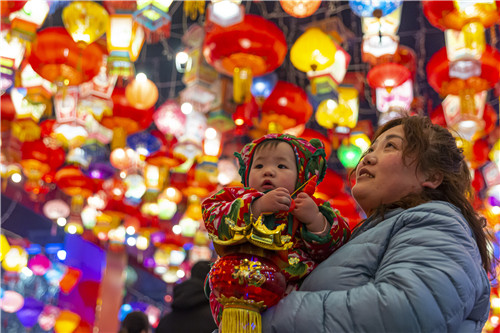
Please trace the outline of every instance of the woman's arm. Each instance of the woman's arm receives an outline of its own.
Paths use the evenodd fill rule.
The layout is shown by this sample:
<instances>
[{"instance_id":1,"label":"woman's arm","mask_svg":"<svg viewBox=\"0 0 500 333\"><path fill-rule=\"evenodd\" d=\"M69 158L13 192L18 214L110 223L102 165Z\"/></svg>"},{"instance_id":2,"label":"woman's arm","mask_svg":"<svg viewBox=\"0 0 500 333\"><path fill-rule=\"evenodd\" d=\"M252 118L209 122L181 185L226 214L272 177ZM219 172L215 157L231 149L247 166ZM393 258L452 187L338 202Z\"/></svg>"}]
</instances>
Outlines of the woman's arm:
<instances>
[{"instance_id":1,"label":"woman's arm","mask_svg":"<svg viewBox=\"0 0 500 333\"><path fill-rule=\"evenodd\" d=\"M353 264L348 267L336 267L345 271L340 282L328 276L316 276L317 272L329 271L317 268L305 281L302 287L311 291L292 292L276 306L263 313L263 332L408 332L417 331L434 332L459 331L467 321L470 329L480 332L488 313L489 284L486 274L480 265L480 258L474 241L466 228L452 218L420 218L406 214L402 214L399 226L395 224L384 253L375 272L358 285L354 281L362 280L357 274L371 274L355 268L363 254L355 249L363 246L354 240L344 246L340 252L336 252L319 267L327 265L340 253L349 256ZM319 279L325 280L319 288L323 288L330 282L331 290L314 291L316 283L307 283ZM369 251L371 246L365 246L365 251Z\"/></svg>"}]
</instances>

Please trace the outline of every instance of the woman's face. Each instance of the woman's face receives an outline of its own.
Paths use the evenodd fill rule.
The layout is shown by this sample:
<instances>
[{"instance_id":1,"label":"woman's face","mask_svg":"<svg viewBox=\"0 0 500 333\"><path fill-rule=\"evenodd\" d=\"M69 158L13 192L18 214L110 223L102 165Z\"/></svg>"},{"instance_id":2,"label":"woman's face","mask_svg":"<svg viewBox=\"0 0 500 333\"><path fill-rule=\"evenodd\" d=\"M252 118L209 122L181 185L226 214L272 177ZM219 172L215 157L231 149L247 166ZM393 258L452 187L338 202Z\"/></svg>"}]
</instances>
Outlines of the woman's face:
<instances>
[{"instance_id":1,"label":"woman's face","mask_svg":"<svg viewBox=\"0 0 500 333\"><path fill-rule=\"evenodd\" d=\"M399 125L388 130L380 135L368 150L362 161L358 165L356 171L356 182L352 189L352 195L367 215L370 216L379 205L392 203L411 193L418 193L422 191L425 178L421 173L416 173L416 165L415 161L407 161L406 166L403 162L402 157L402 152L406 141L404 134L403 126Z\"/></svg>"}]
</instances>

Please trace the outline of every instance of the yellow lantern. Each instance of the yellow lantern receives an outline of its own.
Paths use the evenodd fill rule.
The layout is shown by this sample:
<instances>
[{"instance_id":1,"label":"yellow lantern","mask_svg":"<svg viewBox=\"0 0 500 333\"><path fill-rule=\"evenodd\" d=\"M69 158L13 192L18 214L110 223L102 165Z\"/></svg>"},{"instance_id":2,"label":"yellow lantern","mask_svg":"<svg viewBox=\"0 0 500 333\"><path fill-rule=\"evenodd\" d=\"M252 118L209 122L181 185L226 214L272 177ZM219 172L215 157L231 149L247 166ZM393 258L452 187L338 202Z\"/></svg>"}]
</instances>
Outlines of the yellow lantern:
<instances>
[{"instance_id":1,"label":"yellow lantern","mask_svg":"<svg viewBox=\"0 0 500 333\"><path fill-rule=\"evenodd\" d=\"M1 234L0 237L0 261L4 261L3 260L10 249L10 246L5 235Z\"/></svg>"},{"instance_id":2,"label":"yellow lantern","mask_svg":"<svg viewBox=\"0 0 500 333\"><path fill-rule=\"evenodd\" d=\"M95 41L105 33L108 25L109 15L104 7L92 1L77 1L73 2L63 9L62 18L64 26L70 34L75 42L84 47L89 44Z\"/></svg>"},{"instance_id":3,"label":"yellow lantern","mask_svg":"<svg viewBox=\"0 0 500 333\"><path fill-rule=\"evenodd\" d=\"M55 324L54 329L56 333L68 333L72 332L76 329L80 322L81 317L77 314L68 310L62 310L56 320Z\"/></svg>"},{"instance_id":4,"label":"yellow lantern","mask_svg":"<svg viewBox=\"0 0 500 333\"><path fill-rule=\"evenodd\" d=\"M355 88L345 87L339 87L339 96L338 103L331 99L324 100L318 107L316 114L316 119L318 124L328 129L331 129L336 126L345 127L352 129L356 126L359 112L358 92Z\"/></svg>"},{"instance_id":5,"label":"yellow lantern","mask_svg":"<svg viewBox=\"0 0 500 333\"><path fill-rule=\"evenodd\" d=\"M139 55L145 40L145 33L143 28L136 22L131 14L114 14L109 17L108 28L106 32L107 38L107 45L109 53L108 62L110 66L109 74L113 74L127 76L131 76L134 74L135 70L132 62L136 61Z\"/></svg>"},{"instance_id":6,"label":"yellow lantern","mask_svg":"<svg viewBox=\"0 0 500 333\"><path fill-rule=\"evenodd\" d=\"M20 272L23 268L27 266L28 259L28 255L24 248L19 246L15 245L10 247L10 249L5 255L2 262L2 266L6 271L13 272Z\"/></svg>"},{"instance_id":7,"label":"yellow lantern","mask_svg":"<svg viewBox=\"0 0 500 333\"><path fill-rule=\"evenodd\" d=\"M326 69L334 63L335 59L336 47L332 39L320 29L315 27L312 27L307 29L305 33L300 36L293 45L290 51L290 59L293 65L299 70L304 72L322 70Z\"/></svg>"}]
</instances>

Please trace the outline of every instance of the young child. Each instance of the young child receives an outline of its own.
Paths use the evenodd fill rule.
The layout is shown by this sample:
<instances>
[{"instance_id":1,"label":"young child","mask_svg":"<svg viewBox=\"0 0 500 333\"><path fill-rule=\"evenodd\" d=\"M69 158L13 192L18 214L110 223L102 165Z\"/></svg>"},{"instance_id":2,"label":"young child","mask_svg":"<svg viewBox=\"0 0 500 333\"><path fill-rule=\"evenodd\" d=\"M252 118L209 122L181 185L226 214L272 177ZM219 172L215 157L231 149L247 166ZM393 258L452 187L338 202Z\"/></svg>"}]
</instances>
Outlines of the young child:
<instances>
[{"instance_id":1,"label":"young child","mask_svg":"<svg viewBox=\"0 0 500 333\"><path fill-rule=\"evenodd\" d=\"M225 217L228 217L239 226L251 224L251 218L257 219L262 214L263 224L272 231L279 226L285 224L282 234L292 236L293 246L288 251L288 267L283 269L287 284L286 294L297 289L302 281L315 267L349 239L350 230L346 221L340 217L338 211L332 209L329 203L312 197L300 190L309 179L316 176L318 184L323 178L326 171L325 153L322 142L318 139L306 140L285 134L268 134L246 145L240 153L235 153L240 165L239 171L244 187L227 187L202 202L203 217L207 230L213 237L223 240L230 238ZM300 227L292 234L294 218L300 222ZM293 209L289 212L291 204ZM298 189L298 193L293 193Z\"/></svg>"}]
</instances>

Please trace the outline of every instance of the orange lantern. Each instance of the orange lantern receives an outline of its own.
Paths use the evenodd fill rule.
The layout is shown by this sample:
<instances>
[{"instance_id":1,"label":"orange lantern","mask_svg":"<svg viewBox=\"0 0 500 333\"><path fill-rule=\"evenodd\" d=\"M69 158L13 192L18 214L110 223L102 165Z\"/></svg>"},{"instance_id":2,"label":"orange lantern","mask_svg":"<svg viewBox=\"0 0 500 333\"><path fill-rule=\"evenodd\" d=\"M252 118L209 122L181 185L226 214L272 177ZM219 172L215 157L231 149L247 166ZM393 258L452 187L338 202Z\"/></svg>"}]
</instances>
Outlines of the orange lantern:
<instances>
[{"instance_id":1,"label":"orange lantern","mask_svg":"<svg viewBox=\"0 0 500 333\"><path fill-rule=\"evenodd\" d=\"M126 87L125 94L128 101L130 105L138 109L145 110L153 107L158 99L158 90L155 84L144 75L143 73L139 73L134 80L131 81Z\"/></svg>"},{"instance_id":2,"label":"orange lantern","mask_svg":"<svg viewBox=\"0 0 500 333\"><path fill-rule=\"evenodd\" d=\"M274 133L293 128L305 124L311 116L313 111L312 105L308 101L306 92L296 85L283 81L278 81L273 91L264 102L262 106L262 118L259 127L266 130L270 133Z\"/></svg>"},{"instance_id":3,"label":"orange lantern","mask_svg":"<svg viewBox=\"0 0 500 333\"><path fill-rule=\"evenodd\" d=\"M99 73L101 63L103 54L103 49L96 44L91 44L84 48L79 48L64 27L50 27L38 32L37 37L32 46L32 50L28 60L32 67L40 76L49 81L61 84L67 86L75 86L90 80Z\"/></svg>"},{"instance_id":4,"label":"orange lantern","mask_svg":"<svg viewBox=\"0 0 500 333\"><path fill-rule=\"evenodd\" d=\"M219 72L231 76L237 76L233 85L233 99L238 103L247 102L251 97L250 87L253 76L260 76L273 71L281 65L287 53L287 46L284 34L275 24L259 16L247 14L243 21L228 28L221 27L217 25L211 26L205 37L203 47L203 53L207 62Z\"/></svg>"},{"instance_id":5,"label":"orange lantern","mask_svg":"<svg viewBox=\"0 0 500 333\"><path fill-rule=\"evenodd\" d=\"M500 16L500 1L486 1L464 2L470 7L466 11L459 3L459 1L447 0L438 1L428 0L422 1L424 14L432 25L442 30L450 29L461 30L464 25L472 21L480 21L484 27L489 27L497 23Z\"/></svg>"},{"instance_id":6,"label":"orange lantern","mask_svg":"<svg viewBox=\"0 0 500 333\"><path fill-rule=\"evenodd\" d=\"M321 0L280 0L280 4L284 11L288 14L294 17L301 18L307 17L313 14L319 8L321 4Z\"/></svg>"},{"instance_id":7,"label":"orange lantern","mask_svg":"<svg viewBox=\"0 0 500 333\"><path fill-rule=\"evenodd\" d=\"M63 292L67 294L72 291L80 279L81 277L82 272L78 269L70 267L68 267L64 275L60 281L59 284L60 288Z\"/></svg>"},{"instance_id":8,"label":"orange lantern","mask_svg":"<svg viewBox=\"0 0 500 333\"><path fill-rule=\"evenodd\" d=\"M74 331L78 326L80 322L81 318L78 314L75 313L68 310L62 310L56 320L55 324L54 329L56 333L63 333L74 332Z\"/></svg>"}]
</instances>

